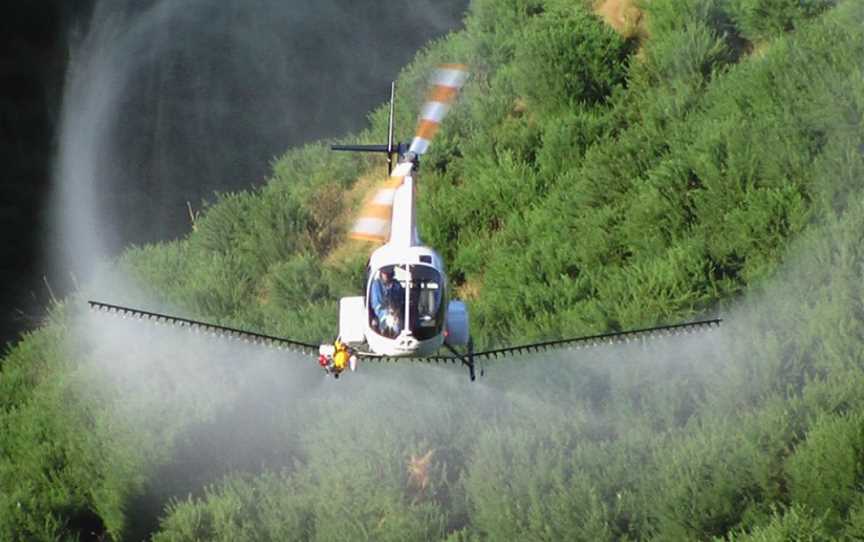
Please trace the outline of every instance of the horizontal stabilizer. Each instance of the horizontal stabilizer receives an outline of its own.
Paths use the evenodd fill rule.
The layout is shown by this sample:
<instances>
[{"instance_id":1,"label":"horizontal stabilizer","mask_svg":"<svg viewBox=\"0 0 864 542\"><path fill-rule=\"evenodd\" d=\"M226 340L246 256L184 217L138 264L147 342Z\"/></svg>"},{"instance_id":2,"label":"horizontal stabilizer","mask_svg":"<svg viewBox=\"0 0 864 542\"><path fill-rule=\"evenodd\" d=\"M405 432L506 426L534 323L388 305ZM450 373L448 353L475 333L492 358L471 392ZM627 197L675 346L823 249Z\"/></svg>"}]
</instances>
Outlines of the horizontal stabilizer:
<instances>
[{"instance_id":1,"label":"horizontal stabilizer","mask_svg":"<svg viewBox=\"0 0 864 542\"><path fill-rule=\"evenodd\" d=\"M389 152L388 145L374 144L367 145L331 145L331 150L338 151L370 152L380 152L385 153Z\"/></svg>"}]
</instances>

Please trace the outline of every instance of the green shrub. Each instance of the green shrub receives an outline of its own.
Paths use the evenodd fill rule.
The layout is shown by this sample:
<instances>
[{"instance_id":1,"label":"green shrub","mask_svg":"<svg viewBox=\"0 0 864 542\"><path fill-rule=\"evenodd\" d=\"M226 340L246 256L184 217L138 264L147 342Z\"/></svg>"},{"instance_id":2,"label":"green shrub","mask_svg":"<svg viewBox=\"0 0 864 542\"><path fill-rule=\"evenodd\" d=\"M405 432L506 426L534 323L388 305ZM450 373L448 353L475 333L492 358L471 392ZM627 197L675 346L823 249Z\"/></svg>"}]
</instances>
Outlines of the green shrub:
<instances>
[{"instance_id":1,"label":"green shrub","mask_svg":"<svg viewBox=\"0 0 864 542\"><path fill-rule=\"evenodd\" d=\"M849 513L842 531L844 538L850 540L860 540L864 539L864 498L859 494Z\"/></svg>"},{"instance_id":2,"label":"green shrub","mask_svg":"<svg viewBox=\"0 0 864 542\"><path fill-rule=\"evenodd\" d=\"M812 510L818 516L826 516L829 525L834 525L842 519L857 500L864 474L864 464L861 459L864 454L864 412L854 412L847 415L833 416L823 416L815 422L807 433L805 441L798 446L786 464L791 501Z\"/></svg>"},{"instance_id":3,"label":"green shrub","mask_svg":"<svg viewBox=\"0 0 864 542\"><path fill-rule=\"evenodd\" d=\"M154 542L211 540L216 541L270 541L308 539L314 535L314 522L315 512L311 503L303 499L307 489L290 477L264 472L251 481L238 476L231 476L217 484L206 488L202 498L174 501L168 505L165 516L160 521L160 530L153 538Z\"/></svg>"},{"instance_id":4,"label":"green shrub","mask_svg":"<svg viewBox=\"0 0 864 542\"><path fill-rule=\"evenodd\" d=\"M653 0L649 2L643 2L641 7L647 12L648 29L652 39L665 40L667 34L683 30L695 23L699 25L705 25L718 35L722 35L730 30L728 17L723 0Z\"/></svg>"},{"instance_id":5,"label":"green shrub","mask_svg":"<svg viewBox=\"0 0 864 542\"><path fill-rule=\"evenodd\" d=\"M825 525L823 519L814 515L804 507L793 506L781 512L774 510L770 520L766 525L760 526L749 532L743 532L731 533L725 538L714 540L726 540L730 542L785 542L789 541L812 542L828 542L837 539Z\"/></svg>"},{"instance_id":6,"label":"green shrub","mask_svg":"<svg viewBox=\"0 0 864 542\"><path fill-rule=\"evenodd\" d=\"M595 16L578 5L567 8L553 9L531 19L524 28L516 50L513 71L515 86L520 95L524 96L535 110L552 113L572 108L578 104L592 105L605 102L615 87L624 84L628 58L632 50L632 45L624 40Z\"/></svg>"},{"instance_id":7,"label":"green shrub","mask_svg":"<svg viewBox=\"0 0 864 542\"><path fill-rule=\"evenodd\" d=\"M537 165L545 183L550 186L566 178L565 173L577 169L580 165L587 149L603 137L609 128L610 121L601 109L578 109L574 111L565 111L551 118L543 124L542 140L536 158Z\"/></svg>"},{"instance_id":8,"label":"green shrub","mask_svg":"<svg viewBox=\"0 0 864 542\"><path fill-rule=\"evenodd\" d=\"M300 254L290 259L274 266L269 271L265 280L266 303L273 305L276 310L289 312L307 304L317 303L332 298L326 283L323 280L320 262L309 254Z\"/></svg>"},{"instance_id":9,"label":"green shrub","mask_svg":"<svg viewBox=\"0 0 864 542\"><path fill-rule=\"evenodd\" d=\"M635 77L647 77L652 84L664 86L673 86L680 81L697 88L707 83L734 60L734 54L727 44L723 35L719 34L704 21L696 20L685 23L683 27L674 29L655 37L649 41L645 48L646 57L644 61L634 65L633 70Z\"/></svg>"},{"instance_id":10,"label":"green shrub","mask_svg":"<svg viewBox=\"0 0 864 542\"><path fill-rule=\"evenodd\" d=\"M257 199L253 193L249 192L219 194L216 204L207 208L201 217L196 220L196 226L194 234L195 243L203 249L211 252L226 253L237 247L237 240L246 236L250 225L252 208L257 204Z\"/></svg>"},{"instance_id":11,"label":"green shrub","mask_svg":"<svg viewBox=\"0 0 864 542\"><path fill-rule=\"evenodd\" d=\"M526 19L543 12L543 0L478 0L471 3L469 15L466 19L466 29L472 52L472 67L486 72L504 65L510 62L519 41L520 32Z\"/></svg>"},{"instance_id":12,"label":"green shrub","mask_svg":"<svg viewBox=\"0 0 864 542\"><path fill-rule=\"evenodd\" d=\"M483 436L475 453L475 460L470 467L466 487L472 508L472 527L488 539L528 539L553 540L565 538L577 540L611 540L606 509L598 494L592 479L582 471L567 469L568 453L553 441L539 439L534 435L511 432L490 432Z\"/></svg>"},{"instance_id":13,"label":"green shrub","mask_svg":"<svg viewBox=\"0 0 864 542\"><path fill-rule=\"evenodd\" d=\"M667 539L702 539L713 536L721 536L737 526L748 509L760 500L762 491L755 473L765 467L761 464L770 459L759 452L758 443L751 440L744 432L735 430L728 423L713 421L693 429L684 437L656 452L663 455L656 458L659 470L653 490L657 493L656 509L660 537Z\"/></svg>"},{"instance_id":14,"label":"green shrub","mask_svg":"<svg viewBox=\"0 0 864 542\"><path fill-rule=\"evenodd\" d=\"M807 20L815 17L836 4L836 0L730 0L728 10L743 35L751 41L760 41L770 39L797 28Z\"/></svg>"}]
</instances>

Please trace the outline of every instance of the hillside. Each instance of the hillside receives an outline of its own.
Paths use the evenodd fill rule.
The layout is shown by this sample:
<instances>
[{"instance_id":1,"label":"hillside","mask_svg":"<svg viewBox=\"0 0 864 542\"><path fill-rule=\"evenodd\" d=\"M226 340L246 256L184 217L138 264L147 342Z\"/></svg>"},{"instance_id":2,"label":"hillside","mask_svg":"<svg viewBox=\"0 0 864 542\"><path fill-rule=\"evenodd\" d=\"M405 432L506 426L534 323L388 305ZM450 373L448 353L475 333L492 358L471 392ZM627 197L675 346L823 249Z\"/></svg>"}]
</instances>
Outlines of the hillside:
<instances>
[{"instance_id":1,"label":"hillside","mask_svg":"<svg viewBox=\"0 0 864 542\"><path fill-rule=\"evenodd\" d=\"M617 540L624 539L827 540L864 537L864 369L864 293L862 283L864 208L864 5L856 1L653 0L615 29L579 2L559 0L475 0L462 30L428 45L400 75L397 126L409 138L430 68L454 59L471 66L473 76L424 161L419 214L421 236L444 255L457 289L469 303L477 342L492 345L638 327L716 314L727 321L720 332L633 346L517 357L487 365L487 376L473 386L457 368L395 364L369 367L339 382L325 379L309 360L209 338L86 314L84 299L91 296L311 341L333 337L339 296L358 293L369 248L343 241L353 211L384 166L373 157L330 153L325 142L288 151L274 163L269 183L257 191L223 194L199 217L188 239L130 249L94 284L53 308L51 319L6 354L0 379L0 539L351 540ZM370 113L370 129L344 139L373 144L387 131L384 106Z\"/></svg>"}]
</instances>

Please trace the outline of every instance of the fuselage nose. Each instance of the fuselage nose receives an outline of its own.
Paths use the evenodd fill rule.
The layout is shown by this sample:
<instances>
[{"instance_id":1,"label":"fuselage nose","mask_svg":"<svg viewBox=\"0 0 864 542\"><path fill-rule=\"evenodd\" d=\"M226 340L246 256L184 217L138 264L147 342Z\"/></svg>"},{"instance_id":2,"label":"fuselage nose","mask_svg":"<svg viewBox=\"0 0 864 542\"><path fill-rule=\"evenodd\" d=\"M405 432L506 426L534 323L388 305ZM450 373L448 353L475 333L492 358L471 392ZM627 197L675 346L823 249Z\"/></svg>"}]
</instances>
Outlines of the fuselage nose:
<instances>
[{"instance_id":1,"label":"fuselage nose","mask_svg":"<svg viewBox=\"0 0 864 542\"><path fill-rule=\"evenodd\" d=\"M408 333L404 333L397 338L397 347L401 350L406 352L410 352L416 350L418 345L418 340L414 337Z\"/></svg>"}]
</instances>

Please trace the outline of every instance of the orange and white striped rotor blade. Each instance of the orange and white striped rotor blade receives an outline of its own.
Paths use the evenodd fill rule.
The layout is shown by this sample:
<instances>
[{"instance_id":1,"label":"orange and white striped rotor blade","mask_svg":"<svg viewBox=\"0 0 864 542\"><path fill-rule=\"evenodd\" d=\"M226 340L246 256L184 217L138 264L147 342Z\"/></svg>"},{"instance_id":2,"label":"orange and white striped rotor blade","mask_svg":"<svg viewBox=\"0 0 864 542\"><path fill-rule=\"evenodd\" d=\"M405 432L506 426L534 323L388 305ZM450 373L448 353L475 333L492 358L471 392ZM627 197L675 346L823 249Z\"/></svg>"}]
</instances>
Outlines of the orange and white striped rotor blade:
<instances>
[{"instance_id":1,"label":"orange and white striped rotor blade","mask_svg":"<svg viewBox=\"0 0 864 542\"><path fill-rule=\"evenodd\" d=\"M401 162L394 168L390 176L382 185L371 200L367 201L348 236L354 239L383 243L388 240L391 226L393 204L396 190L402 185L405 177L410 174L413 167L412 162Z\"/></svg>"},{"instance_id":2,"label":"orange and white striped rotor blade","mask_svg":"<svg viewBox=\"0 0 864 542\"><path fill-rule=\"evenodd\" d=\"M396 177L391 176L377 191L372 199L366 202L358 218L349 233L349 237L353 239L385 243L389 237L391 224L393 203L396 189L401 185L404 176Z\"/></svg>"},{"instance_id":3,"label":"orange and white striped rotor blade","mask_svg":"<svg viewBox=\"0 0 864 542\"><path fill-rule=\"evenodd\" d=\"M416 135L408 150L419 155L425 153L440 124L468 77L467 67L460 64L445 64L438 67L430 80L432 85L427 100L422 109ZM353 239L384 243L388 240L391 227L393 204L397 188L402 185L405 177L411 173L414 163L407 161L396 165L390 176L377 191L374 197L365 204L349 235Z\"/></svg>"},{"instance_id":4,"label":"orange and white striped rotor blade","mask_svg":"<svg viewBox=\"0 0 864 542\"><path fill-rule=\"evenodd\" d=\"M409 148L409 152L413 152L419 155L425 153L459 91L464 84L468 77L467 66L460 64L443 64L438 67L431 78L431 88L426 101L422 108L416 134Z\"/></svg>"}]
</instances>

